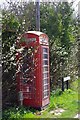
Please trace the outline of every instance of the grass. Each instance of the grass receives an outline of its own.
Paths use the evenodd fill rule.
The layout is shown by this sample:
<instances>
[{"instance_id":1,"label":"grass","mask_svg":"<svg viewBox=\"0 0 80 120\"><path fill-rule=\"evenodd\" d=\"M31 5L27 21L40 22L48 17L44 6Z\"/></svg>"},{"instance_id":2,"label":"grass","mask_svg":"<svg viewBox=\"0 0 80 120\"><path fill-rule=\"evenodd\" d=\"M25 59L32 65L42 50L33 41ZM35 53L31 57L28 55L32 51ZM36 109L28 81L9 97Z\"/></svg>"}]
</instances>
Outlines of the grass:
<instances>
[{"instance_id":1,"label":"grass","mask_svg":"<svg viewBox=\"0 0 80 120\"><path fill-rule=\"evenodd\" d=\"M34 109L22 107L18 107L10 108L10 109L5 111L3 114L4 114L3 116L3 120L9 119L8 120L11 118L20 118L18 119L23 118L74 118L74 117L78 112L78 107L80 104L80 102L78 100L78 82L80 82L80 80L76 80L76 81L72 83L71 89L66 90L63 92L59 89L55 91L54 91L51 93L50 102L49 106L46 108L48 109L46 109L41 112ZM61 108L65 110L61 115L55 115L50 113L50 111L57 109L60 108ZM39 115L35 114L38 112L42 113Z\"/></svg>"},{"instance_id":2,"label":"grass","mask_svg":"<svg viewBox=\"0 0 80 120\"><path fill-rule=\"evenodd\" d=\"M66 111L64 112L63 112L61 116L58 117L63 118L73 118L78 112L78 94L76 92L72 91L68 92L70 91L65 91L62 95L57 98L59 99L54 98L55 100L55 102L58 106L59 107L64 109Z\"/></svg>"}]
</instances>

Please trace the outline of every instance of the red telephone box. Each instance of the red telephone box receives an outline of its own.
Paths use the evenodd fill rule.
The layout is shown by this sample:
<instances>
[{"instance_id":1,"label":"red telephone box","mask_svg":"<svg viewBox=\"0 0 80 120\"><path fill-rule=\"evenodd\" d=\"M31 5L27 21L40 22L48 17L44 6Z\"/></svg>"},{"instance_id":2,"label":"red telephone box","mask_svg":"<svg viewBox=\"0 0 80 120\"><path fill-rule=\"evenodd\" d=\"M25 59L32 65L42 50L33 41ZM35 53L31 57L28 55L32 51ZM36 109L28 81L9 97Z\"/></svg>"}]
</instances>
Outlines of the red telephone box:
<instances>
[{"instance_id":1,"label":"red telephone box","mask_svg":"<svg viewBox=\"0 0 80 120\"><path fill-rule=\"evenodd\" d=\"M50 83L49 66L49 49L48 36L45 34L41 32L37 31L29 31L25 33L18 39L17 40L17 47L20 49L24 48L22 52L20 51L18 51L16 55L17 61L17 71L16 75L17 83L17 90L19 94L19 99L20 103L22 100L22 104L26 106L30 106L36 108L42 108L49 104L50 92Z\"/></svg>"}]
</instances>

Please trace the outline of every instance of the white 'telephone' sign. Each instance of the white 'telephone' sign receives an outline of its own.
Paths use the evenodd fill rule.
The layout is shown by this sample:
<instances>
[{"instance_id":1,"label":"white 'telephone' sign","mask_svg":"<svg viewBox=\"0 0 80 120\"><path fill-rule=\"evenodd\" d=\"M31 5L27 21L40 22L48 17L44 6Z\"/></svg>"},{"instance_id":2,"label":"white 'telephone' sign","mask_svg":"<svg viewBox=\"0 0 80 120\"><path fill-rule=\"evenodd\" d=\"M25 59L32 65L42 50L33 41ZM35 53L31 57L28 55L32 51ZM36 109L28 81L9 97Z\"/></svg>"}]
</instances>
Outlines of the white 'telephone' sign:
<instances>
[{"instance_id":1,"label":"white 'telephone' sign","mask_svg":"<svg viewBox=\"0 0 80 120\"><path fill-rule=\"evenodd\" d=\"M64 77L64 82L68 80L70 80L70 76L66 77Z\"/></svg>"}]
</instances>

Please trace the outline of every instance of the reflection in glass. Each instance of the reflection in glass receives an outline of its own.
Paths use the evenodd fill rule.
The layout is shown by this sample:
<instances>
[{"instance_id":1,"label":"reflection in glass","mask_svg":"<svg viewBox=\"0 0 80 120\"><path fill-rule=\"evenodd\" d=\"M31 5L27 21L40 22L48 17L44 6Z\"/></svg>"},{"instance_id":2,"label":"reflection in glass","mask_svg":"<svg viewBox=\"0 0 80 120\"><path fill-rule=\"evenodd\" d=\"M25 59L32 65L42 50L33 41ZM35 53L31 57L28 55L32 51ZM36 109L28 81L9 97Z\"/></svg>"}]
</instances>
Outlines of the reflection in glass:
<instances>
[{"instance_id":1,"label":"reflection in glass","mask_svg":"<svg viewBox=\"0 0 80 120\"><path fill-rule=\"evenodd\" d=\"M43 63L43 65L48 65L48 60L44 60Z\"/></svg>"},{"instance_id":2,"label":"reflection in glass","mask_svg":"<svg viewBox=\"0 0 80 120\"><path fill-rule=\"evenodd\" d=\"M48 48L43 48L43 53L48 53Z\"/></svg>"},{"instance_id":3,"label":"reflection in glass","mask_svg":"<svg viewBox=\"0 0 80 120\"><path fill-rule=\"evenodd\" d=\"M44 72L48 71L48 66L44 66L43 71Z\"/></svg>"},{"instance_id":4,"label":"reflection in glass","mask_svg":"<svg viewBox=\"0 0 80 120\"><path fill-rule=\"evenodd\" d=\"M48 54L43 54L43 59L48 59Z\"/></svg>"},{"instance_id":5,"label":"reflection in glass","mask_svg":"<svg viewBox=\"0 0 80 120\"><path fill-rule=\"evenodd\" d=\"M48 77L48 73L44 73L43 76L44 79Z\"/></svg>"}]
</instances>

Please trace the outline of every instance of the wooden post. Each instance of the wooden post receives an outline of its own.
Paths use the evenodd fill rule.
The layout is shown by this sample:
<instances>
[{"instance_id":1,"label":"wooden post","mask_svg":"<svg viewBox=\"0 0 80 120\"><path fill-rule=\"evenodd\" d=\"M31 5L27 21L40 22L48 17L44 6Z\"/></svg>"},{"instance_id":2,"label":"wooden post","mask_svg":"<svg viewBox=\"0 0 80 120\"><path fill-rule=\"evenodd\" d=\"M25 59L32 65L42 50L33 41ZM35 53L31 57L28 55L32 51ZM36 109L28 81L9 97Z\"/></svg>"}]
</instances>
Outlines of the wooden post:
<instances>
[{"instance_id":1,"label":"wooden post","mask_svg":"<svg viewBox=\"0 0 80 120\"><path fill-rule=\"evenodd\" d=\"M64 91L64 80L62 76L62 91Z\"/></svg>"},{"instance_id":2,"label":"wooden post","mask_svg":"<svg viewBox=\"0 0 80 120\"><path fill-rule=\"evenodd\" d=\"M67 91L68 89L68 84L69 86L68 81L68 79L66 82Z\"/></svg>"},{"instance_id":3,"label":"wooden post","mask_svg":"<svg viewBox=\"0 0 80 120\"><path fill-rule=\"evenodd\" d=\"M69 82L68 81L70 80L70 76L66 76L68 77L64 77L63 81L66 83L66 87L68 90L69 86Z\"/></svg>"},{"instance_id":4,"label":"wooden post","mask_svg":"<svg viewBox=\"0 0 80 120\"><path fill-rule=\"evenodd\" d=\"M39 31L40 31L40 6L39 3L40 5L40 0L36 0L36 30Z\"/></svg>"}]
</instances>

